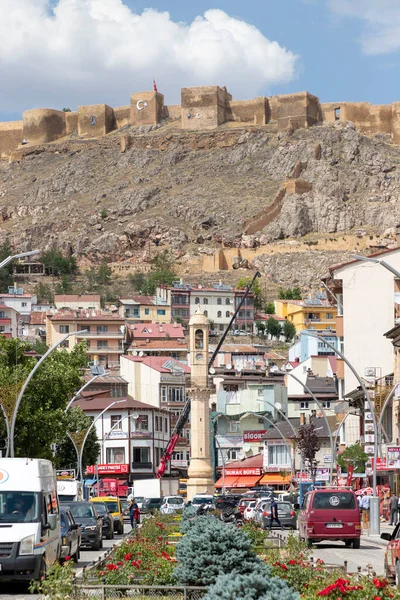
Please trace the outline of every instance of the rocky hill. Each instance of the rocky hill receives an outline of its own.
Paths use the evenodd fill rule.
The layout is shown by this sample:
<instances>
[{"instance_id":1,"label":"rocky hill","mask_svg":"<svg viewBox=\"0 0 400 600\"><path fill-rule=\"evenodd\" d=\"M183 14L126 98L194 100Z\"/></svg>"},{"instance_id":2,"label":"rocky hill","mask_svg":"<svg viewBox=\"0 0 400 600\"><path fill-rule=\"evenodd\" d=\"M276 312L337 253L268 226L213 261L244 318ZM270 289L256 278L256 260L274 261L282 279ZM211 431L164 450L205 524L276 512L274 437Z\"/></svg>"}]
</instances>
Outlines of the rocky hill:
<instances>
[{"instance_id":1,"label":"rocky hill","mask_svg":"<svg viewBox=\"0 0 400 600\"><path fill-rule=\"evenodd\" d=\"M77 255L78 259L88 264L105 258L111 262L122 260L147 260L149 243L152 249L169 249L183 272L191 272L191 263L200 256L222 247L256 248L253 264L278 283L289 283L296 279L305 287L329 265L347 259L353 250L368 250L368 246L396 245L396 227L400 222L400 147L393 146L386 136L364 137L349 123L338 122L276 134L273 127L243 127L223 126L217 130L199 133L185 132L168 123L155 127L123 130L98 139L79 140L72 137L47 145L22 150L9 162L0 162L0 244L7 238L15 249L59 247ZM280 245L280 252L271 252Z\"/></svg>"}]
</instances>

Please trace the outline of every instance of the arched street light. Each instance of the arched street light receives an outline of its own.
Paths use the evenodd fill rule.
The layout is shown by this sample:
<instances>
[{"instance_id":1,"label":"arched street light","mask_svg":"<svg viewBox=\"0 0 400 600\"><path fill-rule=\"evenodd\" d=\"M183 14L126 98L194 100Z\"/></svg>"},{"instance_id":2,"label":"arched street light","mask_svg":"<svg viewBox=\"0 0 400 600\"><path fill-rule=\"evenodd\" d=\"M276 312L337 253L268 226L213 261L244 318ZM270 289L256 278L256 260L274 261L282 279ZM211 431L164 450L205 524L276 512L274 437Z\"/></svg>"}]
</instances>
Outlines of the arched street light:
<instances>
[{"instance_id":1,"label":"arched street light","mask_svg":"<svg viewBox=\"0 0 400 600\"><path fill-rule=\"evenodd\" d=\"M15 426L18 412L21 401L24 393L33 376L38 369L47 357L59 346L69 337L77 334L77 333L81 334L82 331L79 332L71 332L66 334L61 338L52 346L46 352L36 364L30 372L21 389L19 394L14 408L12 420L10 428L10 442L9 447L10 453L12 458L14 458L14 444ZM83 330L84 334L88 330ZM8 450L7 455L8 457Z\"/></svg>"},{"instance_id":2,"label":"arched street light","mask_svg":"<svg viewBox=\"0 0 400 600\"><path fill-rule=\"evenodd\" d=\"M21 253L14 255L9 256L1 262L0 263L0 268L4 267L5 266L13 260L16 259L28 257L40 254L40 250L32 250L34 251L30 251Z\"/></svg>"},{"instance_id":3,"label":"arched street light","mask_svg":"<svg viewBox=\"0 0 400 600\"><path fill-rule=\"evenodd\" d=\"M380 531L379 499L377 495L377 468L378 446L378 429L375 412L368 392L361 378L354 367L341 351L340 351L318 334L314 334L304 331L303 334L307 336L316 338L323 342L335 352L346 364L356 378L360 385L372 416L374 431L374 451L373 474L373 495L370 500L370 510L371 514L370 525L370 533L374 535L379 535Z\"/></svg>"}]
</instances>

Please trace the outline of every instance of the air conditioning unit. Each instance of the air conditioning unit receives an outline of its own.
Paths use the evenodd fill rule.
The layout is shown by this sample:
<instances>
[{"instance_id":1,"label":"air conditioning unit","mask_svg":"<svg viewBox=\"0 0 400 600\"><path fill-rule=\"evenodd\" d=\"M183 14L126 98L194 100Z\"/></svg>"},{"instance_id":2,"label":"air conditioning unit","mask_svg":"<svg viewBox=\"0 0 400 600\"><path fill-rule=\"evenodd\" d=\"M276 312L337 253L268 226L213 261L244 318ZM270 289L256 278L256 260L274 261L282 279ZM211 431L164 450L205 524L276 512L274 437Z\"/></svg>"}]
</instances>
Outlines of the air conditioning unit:
<instances>
[{"instance_id":1,"label":"air conditioning unit","mask_svg":"<svg viewBox=\"0 0 400 600\"><path fill-rule=\"evenodd\" d=\"M379 368L375 367L368 367L366 368L364 373L366 377L376 377L378 373Z\"/></svg>"}]
</instances>

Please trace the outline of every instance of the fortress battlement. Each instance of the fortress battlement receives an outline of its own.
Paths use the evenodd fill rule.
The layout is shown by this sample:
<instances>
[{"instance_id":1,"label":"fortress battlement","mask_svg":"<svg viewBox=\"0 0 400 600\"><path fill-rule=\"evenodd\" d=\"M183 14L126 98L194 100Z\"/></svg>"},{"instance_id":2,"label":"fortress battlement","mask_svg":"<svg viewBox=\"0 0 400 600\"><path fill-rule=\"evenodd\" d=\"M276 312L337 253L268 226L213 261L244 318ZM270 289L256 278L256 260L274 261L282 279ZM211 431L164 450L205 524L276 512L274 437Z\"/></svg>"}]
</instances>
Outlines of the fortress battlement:
<instances>
[{"instance_id":1,"label":"fortress battlement","mask_svg":"<svg viewBox=\"0 0 400 600\"><path fill-rule=\"evenodd\" d=\"M33 109L24 112L22 120L0 123L0 158L7 158L22 144L32 146L51 142L76 132L80 138L94 138L106 135L127 125L136 126L157 124L164 119L176 120L182 130L201 131L215 129L230 121L261 126L276 123L278 131L310 127L321 122L352 121L362 134L371 135L382 133L390 135L393 144L400 144L400 102L384 105L374 105L364 102L358 103L348 102L320 103L319 98L307 92L303 92L269 97L257 97L251 100L234 100L225 87L213 86L181 88L181 105L164 105L164 95L156 91L132 93L129 105L113 108L105 104L80 106L76 112L67 112L51 109Z\"/></svg>"}]
</instances>

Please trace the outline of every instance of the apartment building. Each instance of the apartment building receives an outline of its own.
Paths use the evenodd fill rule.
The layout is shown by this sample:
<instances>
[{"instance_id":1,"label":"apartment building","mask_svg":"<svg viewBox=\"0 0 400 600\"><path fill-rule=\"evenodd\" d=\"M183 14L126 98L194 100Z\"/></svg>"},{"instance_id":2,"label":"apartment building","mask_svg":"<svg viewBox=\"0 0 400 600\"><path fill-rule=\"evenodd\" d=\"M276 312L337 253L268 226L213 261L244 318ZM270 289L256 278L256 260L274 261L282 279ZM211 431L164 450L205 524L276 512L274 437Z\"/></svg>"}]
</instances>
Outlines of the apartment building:
<instances>
[{"instance_id":1,"label":"apartment building","mask_svg":"<svg viewBox=\"0 0 400 600\"><path fill-rule=\"evenodd\" d=\"M15 309L8 306L4 304L0 304L0 335L4 337L11 338L18 337L18 325L19 313Z\"/></svg>"},{"instance_id":2,"label":"apartment building","mask_svg":"<svg viewBox=\"0 0 400 600\"><path fill-rule=\"evenodd\" d=\"M119 298L118 303L120 317L125 318L128 323L140 322L153 323L170 323L171 319L171 306L161 297L157 295L153 296L138 295L127 298Z\"/></svg>"},{"instance_id":3,"label":"apartment building","mask_svg":"<svg viewBox=\"0 0 400 600\"><path fill-rule=\"evenodd\" d=\"M30 314L37 302L37 299L35 295L29 294L24 293L23 288L20 288L15 285L8 288L8 293L0 293L0 304L14 309L21 317L23 319Z\"/></svg>"},{"instance_id":4,"label":"apartment building","mask_svg":"<svg viewBox=\"0 0 400 600\"><path fill-rule=\"evenodd\" d=\"M82 295L62 294L64 295L56 294L54 296L54 302L56 309L61 310L91 310L100 311L101 309L100 295L92 295L86 294Z\"/></svg>"},{"instance_id":5,"label":"apartment building","mask_svg":"<svg viewBox=\"0 0 400 600\"><path fill-rule=\"evenodd\" d=\"M324 338L325 341L319 339L315 337L311 337L300 332L299 340L294 343L289 350L289 361L293 362L297 360L301 363L312 356L337 356L334 350L327 345L329 344L337 348L337 337L335 332L320 331L318 335Z\"/></svg>"},{"instance_id":6,"label":"apartment building","mask_svg":"<svg viewBox=\"0 0 400 600\"><path fill-rule=\"evenodd\" d=\"M128 324L127 329L127 353L135 356L168 356L186 362L188 361L188 345L185 339L184 331L181 325L176 322L172 324L150 323L142 323Z\"/></svg>"},{"instance_id":7,"label":"apartment building","mask_svg":"<svg viewBox=\"0 0 400 600\"><path fill-rule=\"evenodd\" d=\"M119 316L99 311L80 311L66 310L47 316L46 329L46 342L50 347L66 334L71 334L61 345L70 350L78 343L84 340L87 345L87 354L92 362L98 356L98 363L107 368L119 368L119 358L123 353L123 346L125 334L125 320ZM86 333L79 333L85 329Z\"/></svg>"},{"instance_id":8,"label":"apartment building","mask_svg":"<svg viewBox=\"0 0 400 600\"><path fill-rule=\"evenodd\" d=\"M335 321L337 313L336 305L332 304L326 297L324 293L320 293L315 296L302 300L275 300L275 310L277 317L286 319L293 323L296 328L296 332L298 333L304 330L335 331L336 326Z\"/></svg>"}]
</instances>

